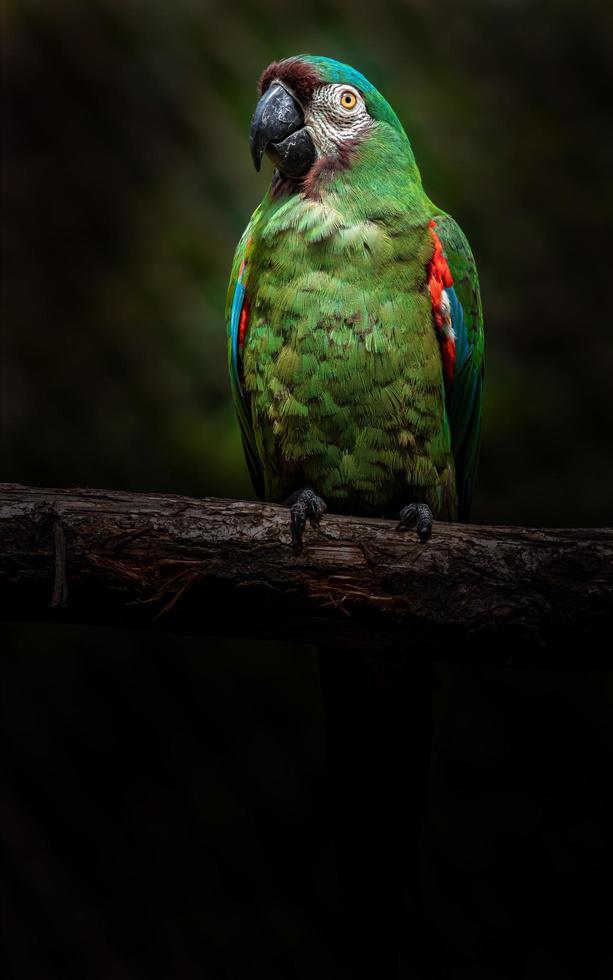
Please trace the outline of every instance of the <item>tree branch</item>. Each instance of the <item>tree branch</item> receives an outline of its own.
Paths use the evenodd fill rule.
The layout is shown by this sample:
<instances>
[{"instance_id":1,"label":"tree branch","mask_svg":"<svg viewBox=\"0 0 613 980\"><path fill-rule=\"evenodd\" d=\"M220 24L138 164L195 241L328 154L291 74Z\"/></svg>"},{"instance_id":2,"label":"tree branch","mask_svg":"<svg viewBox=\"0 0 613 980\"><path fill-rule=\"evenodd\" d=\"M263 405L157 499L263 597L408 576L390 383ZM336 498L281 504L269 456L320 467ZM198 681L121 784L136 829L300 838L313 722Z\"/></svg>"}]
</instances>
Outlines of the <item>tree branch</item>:
<instances>
[{"instance_id":1,"label":"tree branch","mask_svg":"<svg viewBox=\"0 0 613 980\"><path fill-rule=\"evenodd\" d=\"M81 489L51 490L0 484L0 619L155 626L198 635L248 636L342 645L357 649L389 647L456 661L593 665L611 663L610 645L596 639L610 634L613 626L613 529L542 529L436 523L431 541L421 545L412 532L399 532L392 521L325 514L320 530L307 528L304 552L297 558L291 549L287 510L279 506L243 501Z\"/></svg>"}]
</instances>

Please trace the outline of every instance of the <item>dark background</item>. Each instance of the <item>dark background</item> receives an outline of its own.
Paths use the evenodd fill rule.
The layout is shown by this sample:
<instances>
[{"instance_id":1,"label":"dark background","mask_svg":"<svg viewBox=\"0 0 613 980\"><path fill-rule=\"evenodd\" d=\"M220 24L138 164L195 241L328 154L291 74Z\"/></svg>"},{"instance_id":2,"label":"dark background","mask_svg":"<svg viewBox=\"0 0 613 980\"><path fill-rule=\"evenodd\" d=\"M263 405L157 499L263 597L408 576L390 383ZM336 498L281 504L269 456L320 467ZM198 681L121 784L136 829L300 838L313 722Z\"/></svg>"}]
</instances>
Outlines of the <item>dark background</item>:
<instances>
[{"instance_id":1,"label":"dark background","mask_svg":"<svg viewBox=\"0 0 613 980\"><path fill-rule=\"evenodd\" d=\"M459 220L473 245L480 271L486 319L487 361L482 462L472 518L481 522L611 526L613 467L611 448L613 346L609 272L613 206L611 121L613 18L608 0L493 0L354 3L211 2L191 0L8 0L2 6L2 479L40 485L83 485L250 497L227 385L223 303L233 248L270 176L252 170L246 139L257 77L269 60L304 51L336 57L358 67L384 92L405 123L430 196ZM335 950L338 901L331 846L321 815L323 745L316 659L310 648L17 624L2 629L3 837L2 912L12 974L17 979L341 977ZM558 980L611 976L613 696L610 672L516 672L441 665L421 906L407 902L402 976Z\"/></svg>"}]
</instances>

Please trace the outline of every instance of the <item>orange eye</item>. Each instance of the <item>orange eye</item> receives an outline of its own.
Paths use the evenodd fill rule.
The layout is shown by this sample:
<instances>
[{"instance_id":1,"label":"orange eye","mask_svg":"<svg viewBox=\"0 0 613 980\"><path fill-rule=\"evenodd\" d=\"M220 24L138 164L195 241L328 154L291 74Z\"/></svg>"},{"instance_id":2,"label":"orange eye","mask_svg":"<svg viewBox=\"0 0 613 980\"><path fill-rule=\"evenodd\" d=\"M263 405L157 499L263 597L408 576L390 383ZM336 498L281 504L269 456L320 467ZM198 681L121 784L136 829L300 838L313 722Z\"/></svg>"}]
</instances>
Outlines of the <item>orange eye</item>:
<instances>
[{"instance_id":1,"label":"orange eye","mask_svg":"<svg viewBox=\"0 0 613 980\"><path fill-rule=\"evenodd\" d=\"M351 90L346 90L341 93L340 102L343 108L349 110L353 109L357 103L357 97Z\"/></svg>"}]
</instances>

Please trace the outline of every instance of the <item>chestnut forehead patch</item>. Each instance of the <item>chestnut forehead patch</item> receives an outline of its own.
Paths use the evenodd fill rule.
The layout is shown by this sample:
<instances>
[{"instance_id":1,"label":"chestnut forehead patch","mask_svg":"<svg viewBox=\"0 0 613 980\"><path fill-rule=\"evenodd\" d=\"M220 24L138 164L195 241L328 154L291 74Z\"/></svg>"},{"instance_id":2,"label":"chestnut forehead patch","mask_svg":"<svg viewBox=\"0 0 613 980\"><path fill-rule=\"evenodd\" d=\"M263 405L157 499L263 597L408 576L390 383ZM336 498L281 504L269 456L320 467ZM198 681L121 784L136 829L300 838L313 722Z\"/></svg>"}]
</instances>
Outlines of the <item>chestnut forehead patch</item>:
<instances>
[{"instance_id":1,"label":"chestnut forehead patch","mask_svg":"<svg viewBox=\"0 0 613 980\"><path fill-rule=\"evenodd\" d=\"M273 62L265 69L259 81L259 90L260 96L266 91L274 79L278 79L288 85L302 103L308 103L315 89L326 83L315 67L297 58L291 58L278 62Z\"/></svg>"}]
</instances>

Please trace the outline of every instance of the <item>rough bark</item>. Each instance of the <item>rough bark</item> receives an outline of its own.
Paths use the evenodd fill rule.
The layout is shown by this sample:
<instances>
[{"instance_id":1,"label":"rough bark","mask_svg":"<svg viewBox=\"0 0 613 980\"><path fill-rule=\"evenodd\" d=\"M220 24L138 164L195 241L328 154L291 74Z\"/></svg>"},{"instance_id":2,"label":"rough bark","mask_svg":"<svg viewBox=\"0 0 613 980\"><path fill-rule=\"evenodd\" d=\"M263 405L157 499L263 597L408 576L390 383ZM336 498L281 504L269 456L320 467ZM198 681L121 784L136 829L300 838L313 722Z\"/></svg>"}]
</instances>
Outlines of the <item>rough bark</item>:
<instances>
[{"instance_id":1,"label":"rough bark","mask_svg":"<svg viewBox=\"0 0 613 980\"><path fill-rule=\"evenodd\" d=\"M298 557L292 552L287 510L279 506L246 501L82 489L55 490L0 484L0 618L107 624L144 625L197 634L262 637L349 646L355 649L392 647L459 661L500 663L605 664L611 661L609 637L613 621L613 529L539 529L435 523L433 538L425 545L387 520L326 515L319 529L306 528L304 552Z\"/></svg>"}]
</instances>

